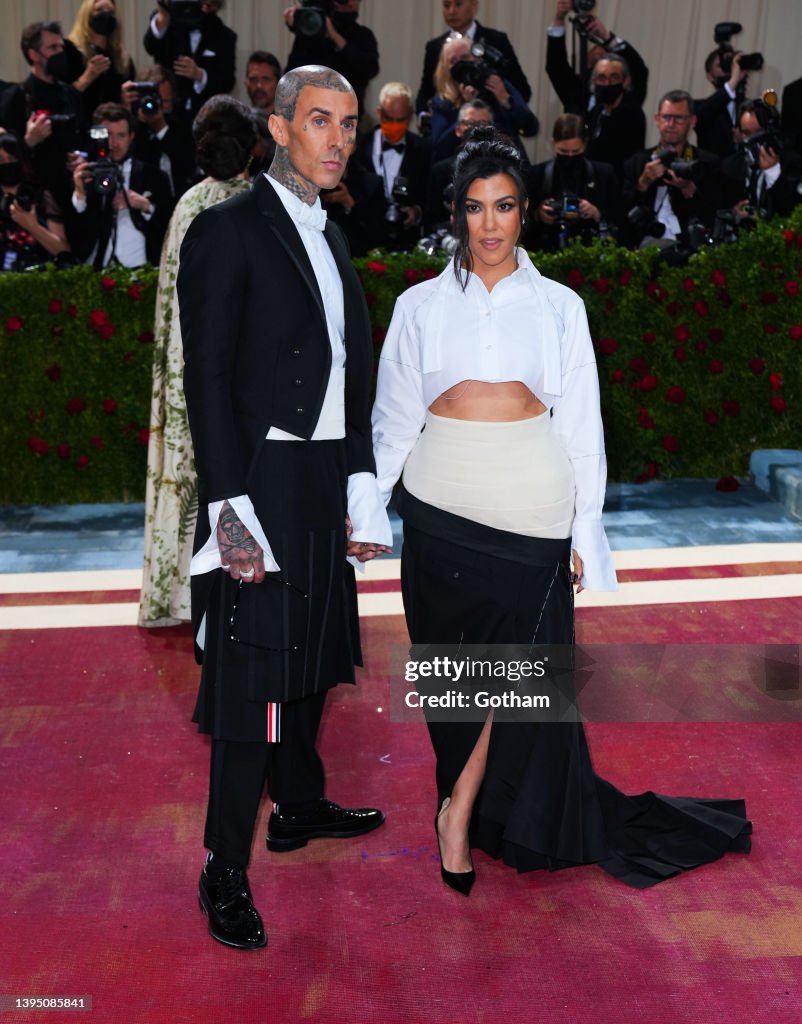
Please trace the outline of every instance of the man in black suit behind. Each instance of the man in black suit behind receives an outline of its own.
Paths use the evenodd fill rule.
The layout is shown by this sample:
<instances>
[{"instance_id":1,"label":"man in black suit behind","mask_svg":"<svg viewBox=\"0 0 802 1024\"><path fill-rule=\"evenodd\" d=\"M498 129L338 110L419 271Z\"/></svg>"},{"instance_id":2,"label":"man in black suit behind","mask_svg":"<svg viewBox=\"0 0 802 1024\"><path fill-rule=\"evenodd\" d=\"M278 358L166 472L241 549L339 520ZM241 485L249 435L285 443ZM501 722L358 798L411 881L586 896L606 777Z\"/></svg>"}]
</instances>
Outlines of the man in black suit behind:
<instances>
[{"instance_id":1,"label":"man in black suit behind","mask_svg":"<svg viewBox=\"0 0 802 1024\"><path fill-rule=\"evenodd\" d=\"M170 10L170 0L158 0L159 8L152 16L144 40L144 48L159 64L176 75L179 85L179 97L174 107L190 122L206 100L215 94L231 92L235 84L236 33L223 23L218 14L223 5L223 0L203 0L198 11L178 17Z\"/></svg>"},{"instance_id":2,"label":"man in black suit behind","mask_svg":"<svg viewBox=\"0 0 802 1024\"><path fill-rule=\"evenodd\" d=\"M266 780L274 806L268 825L268 849L289 851L319 837L346 838L376 829L385 819L378 809L345 809L323 798L325 771L314 746L327 690L339 682L352 682L360 657L354 576L345 554L365 561L390 549L392 534L376 484L369 412L372 348L366 302L340 230L327 222L317 194L337 186L356 142L357 97L343 76L325 67L309 66L290 71L279 82L269 125L277 150L269 171L257 178L252 191L207 209L193 221L183 243L177 284L185 361L184 384L198 476L201 508L193 564L193 623L204 663L194 721L212 737L209 801L204 842L210 851L199 881L199 898L214 939L238 948L259 948L268 941L246 875L255 820Z\"/></svg>"},{"instance_id":3,"label":"man in black suit behind","mask_svg":"<svg viewBox=\"0 0 802 1024\"><path fill-rule=\"evenodd\" d=\"M458 33L469 38L473 44L483 44L497 50L501 55L503 62L500 72L504 79L512 83L527 103L531 99L532 91L508 37L504 32L483 26L476 19L478 0L442 0L443 16L449 30L426 43L423 72L416 100L416 111L420 113L426 110L435 91L434 75L443 44L452 33Z\"/></svg>"},{"instance_id":4,"label":"man in black suit behind","mask_svg":"<svg viewBox=\"0 0 802 1024\"><path fill-rule=\"evenodd\" d=\"M430 163L430 148L426 140L408 130L413 116L412 94L408 86L401 82L388 82L381 88L377 113L379 125L360 142L360 155L363 166L372 170L382 178L387 209L392 219L387 219L386 213L381 224L376 225L376 243L395 251L412 247L420 236L420 229L426 197ZM400 178L405 182L408 194L407 202L393 202L393 188Z\"/></svg>"}]
</instances>

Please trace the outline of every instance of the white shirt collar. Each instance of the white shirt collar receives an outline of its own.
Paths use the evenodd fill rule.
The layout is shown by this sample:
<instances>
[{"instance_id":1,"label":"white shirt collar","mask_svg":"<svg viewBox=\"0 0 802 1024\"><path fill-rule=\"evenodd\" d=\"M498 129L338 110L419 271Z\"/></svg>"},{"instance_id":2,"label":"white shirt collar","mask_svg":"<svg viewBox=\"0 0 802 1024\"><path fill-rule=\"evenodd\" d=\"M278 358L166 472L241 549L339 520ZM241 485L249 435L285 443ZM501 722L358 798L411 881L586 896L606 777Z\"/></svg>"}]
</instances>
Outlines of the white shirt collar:
<instances>
[{"instance_id":1,"label":"white shirt collar","mask_svg":"<svg viewBox=\"0 0 802 1024\"><path fill-rule=\"evenodd\" d=\"M311 206L305 202L266 172L263 173L276 192L286 211L294 223L323 230L326 224L327 214L322 208L319 195Z\"/></svg>"}]
</instances>

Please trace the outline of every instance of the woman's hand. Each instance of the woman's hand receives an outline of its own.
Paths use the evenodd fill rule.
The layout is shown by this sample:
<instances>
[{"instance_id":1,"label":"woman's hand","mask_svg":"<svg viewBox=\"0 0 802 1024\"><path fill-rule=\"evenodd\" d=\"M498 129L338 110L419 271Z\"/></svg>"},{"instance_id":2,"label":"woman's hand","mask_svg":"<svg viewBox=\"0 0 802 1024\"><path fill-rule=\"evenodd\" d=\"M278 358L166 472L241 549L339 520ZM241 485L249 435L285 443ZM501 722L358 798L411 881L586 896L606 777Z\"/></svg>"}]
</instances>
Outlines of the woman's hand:
<instances>
[{"instance_id":1,"label":"woman's hand","mask_svg":"<svg viewBox=\"0 0 802 1024\"><path fill-rule=\"evenodd\" d=\"M82 92L86 90L90 84L103 74L107 72L111 66L111 61L108 56L101 54L94 54L87 62L83 72L79 78L74 84L74 88Z\"/></svg>"},{"instance_id":2,"label":"woman's hand","mask_svg":"<svg viewBox=\"0 0 802 1024\"><path fill-rule=\"evenodd\" d=\"M31 234L38 223L36 206L33 204L30 210L24 210L18 203L14 202L10 206L9 213L12 220L21 228Z\"/></svg>"},{"instance_id":3,"label":"woman's hand","mask_svg":"<svg viewBox=\"0 0 802 1024\"><path fill-rule=\"evenodd\" d=\"M495 73L487 77L485 84L485 88L495 96L501 106L507 109L511 106L511 97L501 77Z\"/></svg>"},{"instance_id":4,"label":"woman's hand","mask_svg":"<svg viewBox=\"0 0 802 1024\"><path fill-rule=\"evenodd\" d=\"M572 549L572 560L573 570L571 576L571 582L576 585L576 593L579 594L584 590L581 580L583 573L583 563L581 557L575 549Z\"/></svg>"}]
</instances>

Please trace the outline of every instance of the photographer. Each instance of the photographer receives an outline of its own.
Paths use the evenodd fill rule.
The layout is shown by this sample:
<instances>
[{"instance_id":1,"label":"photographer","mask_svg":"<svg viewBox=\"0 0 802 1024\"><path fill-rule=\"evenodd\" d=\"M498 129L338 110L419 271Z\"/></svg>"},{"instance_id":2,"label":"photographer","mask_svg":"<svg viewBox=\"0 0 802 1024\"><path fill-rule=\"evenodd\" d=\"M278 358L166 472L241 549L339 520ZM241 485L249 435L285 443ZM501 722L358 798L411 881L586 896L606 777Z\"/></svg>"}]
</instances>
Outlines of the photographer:
<instances>
[{"instance_id":1,"label":"photographer","mask_svg":"<svg viewBox=\"0 0 802 1024\"><path fill-rule=\"evenodd\" d=\"M432 151L434 160L444 159L456 150L457 140L454 129L462 103L479 97L491 107L495 125L517 145L524 159L528 161L519 136L534 137L540 128L538 120L513 85L498 74L491 65L477 59L473 53L469 39L460 36L448 39L442 48L435 76L436 95L432 98Z\"/></svg>"},{"instance_id":2,"label":"photographer","mask_svg":"<svg viewBox=\"0 0 802 1024\"><path fill-rule=\"evenodd\" d=\"M137 118L137 126L131 154L135 158L162 170L167 176L173 198L178 199L197 179L195 160L195 147L191 130L185 118L176 115L174 105L177 86L174 76L159 65L153 65L142 70L142 80L138 82L129 81L123 84L122 102Z\"/></svg>"},{"instance_id":3,"label":"photographer","mask_svg":"<svg viewBox=\"0 0 802 1024\"><path fill-rule=\"evenodd\" d=\"M64 50L64 40L59 22L33 22L22 31L21 50L26 61L31 67L31 74L21 83L7 90L3 97L5 126L24 142L29 152L33 177L39 186L49 191L62 208L69 200L68 154L78 145L86 127L80 94L65 81L69 76L69 63Z\"/></svg>"},{"instance_id":4,"label":"photographer","mask_svg":"<svg viewBox=\"0 0 802 1024\"><path fill-rule=\"evenodd\" d=\"M179 91L175 106L175 112L185 118L189 125L204 102L213 95L231 92L236 82L235 69L237 34L223 23L218 14L223 5L223 0L158 0L159 8L152 16L144 40L145 50L165 69L174 73L179 83Z\"/></svg>"},{"instance_id":5,"label":"photographer","mask_svg":"<svg viewBox=\"0 0 802 1024\"><path fill-rule=\"evenodd\" d=\"M103 104L93 114L94 125L106 131L96 144L97 152L93 161L81 160L74 169L72 205L79 218L75 243L76 254L99 270L113 261L132 268L148 262L158 266L162 239L172 210L168 180L163 172L129 155L135 122L130 112L120 104Z\"/></svg>"},{"instance_id":6,"label":"photographer","mask_svg":"<svg viewBox=\"0 0 802 1024\"><path fill-rule=\"evenodd\" d=\"M630 222L635 222L631 234L632 244L652 244L658 240L661 246L686 240L691 222L703 224L706 231L711 230L719 191L717 157L690 145L688 137L696 122L693 112L693 100L688 92L673 89L661 98L655 120L659 133L658 148L637 153L626 162L624 169L624 199Z\"/></svg>"},{"instance_id":7,"label":"photographer","mask_svg":"<svg viewBox=\"0 0 802 1024\"><path fill-rule=\"evenodd\" d=\"M697 118L696 133L699 146L721 158L731 155L740 141L737 126L737 109L745 99L748 73L762 69L764 59L760 53L745 54L735 51L730 42L732 36L741 32L743 26L734 22L722 22L715 25L714 36L717 48L708 55L705 61L706 78L715 86L715 91L708 99L696 101L695 110Z\"/></svg>"},{"instance_id":8,"label":"photographer","mask_svg":"<svg viewBox=\"0 0 802 1024\"><path fill-rule=\"evenodd\" d=\"M530 215L530 226L524 241L525 247L553 252L563 247L572 239L579 238L586 243L599 236L616 230L623 216L621 192L611 166L586 159L586 128L581 116L565 113L556 119L552 135L553 159L531 168L526 178Z\"/></svg>"},{"instance_id":9,"label":"photographer","mask_svg":"<svg viewBox=\"0 0 802 1024\"><path fill-rule=\"evenodd\" d=\"M587 154L590 159L612 165L619 176L627 158L644 147L646 120L643 111L631 96L631 78L628 63L620 55L612 54L603 57L595 63L591 73L591 86L595 103L587 116L588 132Z\"/></svg>"},{"instance_id":10,"label":"photographer","mask_svg":"<svg viewBox=\"0 0 802 1024\"><path fill-rule=\"evenodd\" d=\"M426 43L423 72L416 100L416 110L419 114L428 110L429 103L435 93L434 77L443 45L456 34L466 37L471 44L482 47L487 57L494 51L503 76L513 84L526 103L531 99L532 91L508 37L504 32L484 26L477 21L478 0L442 0L442 14L448 30Z\"/></svg>"},{"instance_id":11,"label":"photographer","mask_svg":"<svg viewBox=\"0 0 802 1024\"><path fill-rule=\"evenodd\" d=\"M342 74L352 86L357 97L360 114L364 111L364 98L368 83L379 74L379 57L376 37L370 29L358 22L360 0L306 0L284 11L285 22L295 37L285 71L311 64L324 65Z\"/></svg>"},{"instance_id":12,"label":"photographer","mask_svg":"<svg viewBox=\"0 0 802 1024\"><path fill-rule=\"evenodd\" d=\"M587 3L580 5L574 0L557 0L554 22L547 30L547 51L546 68L547 74L566 112L584 115L591 110L597 101L590 88L590 71L597 62L608 54L613 53L624 58L629 69L631 84L629 92L631 101L639 106L643 105L647 90L648 70L642 58L633 46L607 29L598 16L579 12L579 8L586 11ZM569 20L576 32L594 44L587 51L588 67L585 74L573 69L568 60L566 41L567 30L566 21L573 11L575 16Z\"/></svg>"},{"instance_id":13,"label":"photographer","mask_svg":"<svg viewBox=\"0 0 802 1024\"><path fill-rule=\"evenodd\" d=\"M14 135L4 132L0 137L0 270L7 272L19 272L52 260L70 251L61 214L51 195L32 186L26 170L24 147Z\"/></svg>"},{"instance_id":14,"label":"photographer","mask_svg":"<svg viewBox=\"0 0 802 1024\"><path fill-rule=\"evenodd\" d=\"M391 249L400 250L412 247L420 236L420 228L430 165L430 148L426 141L408 130L414 114L412 92L403 82L389 82L382 87L376 112L379 123L377 127L362 139L359 145L361 163L381 177L386 204L380 223L376 227L380 240L376 243Z\"/></svg>"},{"instance_id":15,"label":"photographer","mask_svg":"<svg viewBox=\"0 0 802 1024\"><path fill-rule=\"evenodd\" d=\"M782 135L780 115L776 109L761 100L746 100L739 109L738 123L741 140L736 151L722 162L722 169L737 224L743 227L756 217L767 219L775 215L787 216L800 201L798 186L802 177L802 162L798 154L792 153L785 147Z\"/></svg>"},{"instance_id":16,"label":"photographer","mask_svg":"<svg viewBox=\"0 0 802 1024\"><path fill-rule=\"evenodd\" d=\"M70 82L81 95L85 115L88 120L96 107L105 102L120 102L123 82L136 77L135 67L123 44L122 23L118 16L116 0L82 0L69 36L65 40L65 51L71 63Z\"/></svg>"}]
</instances>

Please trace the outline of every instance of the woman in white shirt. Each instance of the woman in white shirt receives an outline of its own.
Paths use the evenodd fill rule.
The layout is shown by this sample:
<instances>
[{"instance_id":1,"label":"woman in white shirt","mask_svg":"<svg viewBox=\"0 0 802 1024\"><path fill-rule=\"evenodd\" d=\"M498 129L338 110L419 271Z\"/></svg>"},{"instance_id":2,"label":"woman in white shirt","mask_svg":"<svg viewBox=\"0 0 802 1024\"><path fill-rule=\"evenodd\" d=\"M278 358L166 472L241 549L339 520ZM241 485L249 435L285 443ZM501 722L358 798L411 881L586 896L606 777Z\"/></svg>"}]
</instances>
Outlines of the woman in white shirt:
<instances>
[{"instance_id":1,"label":"woman in white shirt","mask_svg":"<svg viewBox=\"0 0 802 1024\"><path fill-rule=\"evenodd\" d=\"M517 242L525 222L527 200L516 149L484 128L460 151L455 170L452 230L461 245L443 274L400 295L381 355L373 422L377 477L386 502L403 471L399 511L405 523L401 586L412 644L482 644L573 645L573 589L615 590L617 583L601 518L607 476L596 366L584 306L573 291L541 276ZM430 714L428 724L437 762L438 813L435 822L444 882L467 896L475 879L469 849L476 846L522 871L597 862L628 883L642 888L735 848L748 849L750 827L741 800L715 803L716 828L705 818L710 802L692 801L688 813L669 797L627 797L593 773L581 722L437 721Z\"/></svg>"}]
</instances>

